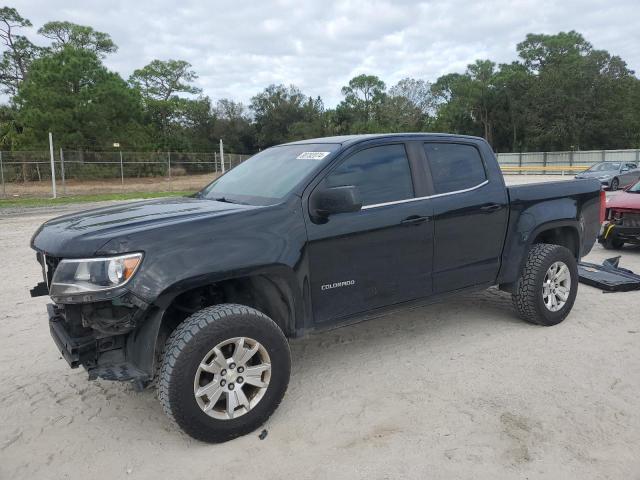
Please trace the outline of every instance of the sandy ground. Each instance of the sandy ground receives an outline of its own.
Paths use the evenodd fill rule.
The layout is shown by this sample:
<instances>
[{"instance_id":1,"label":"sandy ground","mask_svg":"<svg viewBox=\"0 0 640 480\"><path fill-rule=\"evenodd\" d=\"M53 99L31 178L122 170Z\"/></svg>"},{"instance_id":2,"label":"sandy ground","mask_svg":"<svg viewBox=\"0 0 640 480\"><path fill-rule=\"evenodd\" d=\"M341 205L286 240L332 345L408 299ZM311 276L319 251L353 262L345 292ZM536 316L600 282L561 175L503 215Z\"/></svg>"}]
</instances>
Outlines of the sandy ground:
<instances>
[{"instance_id":1,"label":"sandy ground","mask_svg":"<svg viewBox=\"0 0 640 480\"><path fill-rule=\"evenodd\" d=\"M289 390L280 408L265 426L269 435L261 441L257 432L221 445L205 445L182 435L163 414L153 391L136 393L127 385L102 381L89 382L83 370L69 370L49 336L45 310L46 298L29 299L28 289L41 279L40 268L27 244L38 224L63 211L32 210L0 217L0 297L3 306L0 317L0 479L124 478L147 479L174 478L348 479L424 478L640 479L640 316L640 292L606 294L581 284L574 311L565 322L553 328L534 327L515 318L508 295L494 289L292 342L293 369ZM622 250L622 265L640 272L640 248ZM598 262L612 254L597 246L587 260Z\"/></svg>"},{"instance_id":2,"label":"sandy ground","mask_svg":"<svg viewBox=\"0 0 640 480\"><path fill-rule=\"evenodd\" d=\"M207 174L166 177L156 177L124 178L124 184L120 178L93 180L81 180L71 179L66 181L64 187L58 179L57 188L58 196L73 196L93 194L100 194L130 192L190 191L199 190L219 176L218 173ZM52 194L52 186L49 180L40 182L18 182L5 184L5 192L0 190L0 197L4 192L7 198L26 198L30 197L45 198Z\"/></svg>"},{"instance_id":3,"label":"sandy ground","mask_svg":"<svg viewBox=\"0 0 640 480\"><path fill-rule=\"evenodd\" d=\"M197 175L175 176L171 178L161 177L126 178L123 185L120 178L95 180L67 180L64 188L58 180L57 191L60 196L65 196L130 192L188 191L200 189L215 179L219 173ZM12 183L6 183L4 192L0 189L0 199L4 193L7 198L46 197L52 195L52 187L49 181L42 182ZM514 174L504 176L509 184L530 183L539 181L568 180L574 176L550 175L518 175Z\"/></svg>"}]
</instances>

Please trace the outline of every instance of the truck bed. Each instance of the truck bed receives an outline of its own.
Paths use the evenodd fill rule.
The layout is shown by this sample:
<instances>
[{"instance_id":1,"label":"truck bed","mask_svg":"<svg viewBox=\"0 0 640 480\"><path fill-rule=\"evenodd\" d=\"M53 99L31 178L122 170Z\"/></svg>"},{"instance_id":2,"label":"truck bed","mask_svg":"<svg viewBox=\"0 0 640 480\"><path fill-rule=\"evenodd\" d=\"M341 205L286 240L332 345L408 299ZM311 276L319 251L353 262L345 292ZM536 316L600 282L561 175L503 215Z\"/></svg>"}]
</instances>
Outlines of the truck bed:
<instances>
[{"instance_id":1,"label":"truck bed","mask_svg":"<svg viewBox=\"0 0 640 480\"><path fill-rule=\"evenodd\" d=\"M577 256L581 257L587 255L595 243L599 231L600 199L601 185L597 180L585 179L515 185L506 187L510 205L509 218L499 278L501 282L508 283L516 279L522 261L529 246L534 240L539 231L551 225L558 227L578 223L580 229L578 243L580 247Z\"/></svg>"}]
</instances>

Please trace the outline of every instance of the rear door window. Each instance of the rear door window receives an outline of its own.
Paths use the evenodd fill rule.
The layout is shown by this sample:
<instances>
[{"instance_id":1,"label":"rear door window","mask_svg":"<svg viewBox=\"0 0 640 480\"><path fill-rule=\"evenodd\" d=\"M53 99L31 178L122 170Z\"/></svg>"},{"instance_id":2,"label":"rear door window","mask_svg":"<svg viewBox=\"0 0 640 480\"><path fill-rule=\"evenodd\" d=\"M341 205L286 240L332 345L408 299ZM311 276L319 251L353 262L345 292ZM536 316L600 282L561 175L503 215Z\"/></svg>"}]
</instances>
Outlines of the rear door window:
<instances>
[{"instance_id":1,"label":"rear door window","mask_svg":"<svg viewBox=\"0 0 640 480\"><path fill-rule=\"evenodd\" d=\"M475 187L487 180L486 173L482 159L478 150L470 145L450 143L429 143L423 144L431 173L436 194L448 193L467 189Z\"/></svg>"}]
</instances>

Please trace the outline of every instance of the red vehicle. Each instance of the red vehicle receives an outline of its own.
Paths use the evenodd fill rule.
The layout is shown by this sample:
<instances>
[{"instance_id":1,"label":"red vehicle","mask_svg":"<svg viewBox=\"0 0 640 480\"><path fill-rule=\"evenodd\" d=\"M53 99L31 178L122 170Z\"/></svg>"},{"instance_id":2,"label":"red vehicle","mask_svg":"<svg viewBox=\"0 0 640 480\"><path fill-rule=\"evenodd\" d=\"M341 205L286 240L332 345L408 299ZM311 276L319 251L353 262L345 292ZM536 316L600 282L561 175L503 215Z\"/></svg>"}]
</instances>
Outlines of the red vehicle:
<instances>
[{"instance_id":1,"label":"red vehicle","mask_svg":"<svg viewBox=\"0 0 640 480\"><path fill-rule=\"evenodd\" d=\"M599 242L607 249L619 249L626 243L640 244L640 181L615 195L608 198L606 204L605 221L603 224L599 238Z\"/></svg>"}]
</instances>

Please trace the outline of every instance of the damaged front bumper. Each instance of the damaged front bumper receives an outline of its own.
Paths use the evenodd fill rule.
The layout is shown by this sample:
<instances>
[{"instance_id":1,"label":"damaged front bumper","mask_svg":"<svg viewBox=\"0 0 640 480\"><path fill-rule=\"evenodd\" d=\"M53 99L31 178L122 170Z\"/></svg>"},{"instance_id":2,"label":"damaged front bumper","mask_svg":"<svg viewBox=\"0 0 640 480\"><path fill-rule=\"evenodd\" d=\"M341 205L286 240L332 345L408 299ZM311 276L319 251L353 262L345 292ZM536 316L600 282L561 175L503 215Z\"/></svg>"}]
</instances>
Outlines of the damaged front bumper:
<instances>
[{"instance_id":1,"label":"damaged front bumper","mask_svg":"<svg viewBox=\"0 0 640 480\"><path fill-rule=\"evenodd\" d=\"M608 240L617 240L628 243L640 244L640 227L632 226L610 222L605 222L602 227L598 239L599 243L604 243Z\"/></svg>"},{"instance_id":2,"label":"damaged front bumper","mask_svg":"<svg viewBox=\"0 0 640 480\"><path fill-rule=\"evenodd\" d=\"M131 325L122 329L122 333L100 331L86 325L91 312L100 308L90 305L62 305L48 304L47 308L51 335L60 352L71 368L77 368L82 365L87 371L91 380L99 378L117 381L132 381L138 386L142 387L152 378L153 364L141 358L136 349L141 341L145 341L145 328L135 328Z\"/></svg>"}]
</instances>

